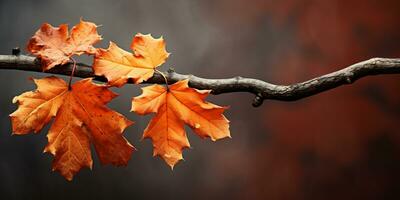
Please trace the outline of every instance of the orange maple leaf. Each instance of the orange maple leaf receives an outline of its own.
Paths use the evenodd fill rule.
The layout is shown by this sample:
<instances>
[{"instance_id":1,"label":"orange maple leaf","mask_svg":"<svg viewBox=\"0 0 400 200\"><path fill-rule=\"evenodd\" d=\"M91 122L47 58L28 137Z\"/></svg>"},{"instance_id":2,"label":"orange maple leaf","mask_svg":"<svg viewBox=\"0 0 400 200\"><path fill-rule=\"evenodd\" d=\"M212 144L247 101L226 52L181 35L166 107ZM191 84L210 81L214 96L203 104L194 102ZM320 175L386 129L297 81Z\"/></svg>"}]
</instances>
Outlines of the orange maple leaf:
<instances>
[{"instance_id":1,"label":"orange maple leaf","mask_svg":"<svg viewBox=\"0 0 400 200\"><path fill-rule=\"evenodd\" d=\"M153 143L154 151L154 155L160 155L172 168L179 160L183 159L182 154L182 149L190 146L189 142L184 129L184 123L188 124L201 138L209 137L214 141L221 138L230 137L229 122L225 117L223 113L226 108L204 101L210 91L208 90L197 90L188 86L188 80L183 80L171 85L167 88L159 85L153 85L142 88L143 92L140 96L133 98L132 103L132 111L142 115L150 113L156 113L155 117L151 120L144 132L143 138L151 138Z\"/></svg>"},{"instance_id":2,"label":"orange maple leaf","mask_svg":"<svg viewBox=\"0 0 400 200\"><path fill-rule=\"evenodd\" d=\"M49 152L55 156L53 163L53 170L59 171L66 179L71 180L76 173L83 167L92 168L92 160L90 148L90 141L94 144L95 149L102 164L126 165L134 148L122 135L123 130L133 123L120 114L106 107L105 104L112 100L116 95L105 86L94 84L90 78L81 80L73 85L70 90L64 80L56 77L48 77L41 79L34 79L38 90L26 92L14 98L12 103L19 103L18 109L10 115L12 123L13 133L19 135L26 134L32 131L38 132L55 116L55 120L51 127L47 136L49 142L44 151Z\"/></svg>"},{"instance_id":3,"label":"orange maple leaf","mask_svg":"<svg viewBox=\"0 0 400 200\"><path fill-rule=\"evenodd\" d=\"M93 68L96 75L106 77L110 85L120 87L126 83L131 78L136 83L140 83L148 79L153 76L156 67L160 66L165 62L169 55L165 47L165 42L162 37L155 39L149 34L145 35L138 33L133 39L131 47L134 53L128 52L118 47L115 43L111 42L108 49L99 49L94 59Z\"/></svg>"},{"instance_id":4,"label":"orange maple leaf","mask_svg":"<svg viewBox=\"0 0 400 200\"><path fill-rule=\"evenodd\" d=\"M47 23L43 24L41 27L30 40L27 47L28 51L41 59L43 70L48 70L57 65L66 64L72 55L80 55L84 53L91 54L95 54L97 49L92 46L103 38L97 33L97 26L93 23L81 20L80 23L72 28L70 36L68 34L68 24L63 24L58 27L54 27Z\"/></svg>"}]
</instances>

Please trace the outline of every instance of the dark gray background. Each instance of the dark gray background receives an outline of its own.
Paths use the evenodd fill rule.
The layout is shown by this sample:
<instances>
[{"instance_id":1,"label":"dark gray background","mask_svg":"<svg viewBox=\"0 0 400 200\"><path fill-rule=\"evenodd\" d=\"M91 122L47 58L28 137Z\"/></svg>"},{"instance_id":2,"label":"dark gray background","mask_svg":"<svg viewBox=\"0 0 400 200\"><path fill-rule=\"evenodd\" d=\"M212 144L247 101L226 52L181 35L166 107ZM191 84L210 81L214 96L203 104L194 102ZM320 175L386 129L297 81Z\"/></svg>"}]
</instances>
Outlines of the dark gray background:
<instances>
[{"instance_id":1,"label":"dark gray background","mask_svg":"<svg viewBox=\"0 0 400 200\"><path fill-rule=\"evenodd\" d=\"M137 86L128 86L114 91L122 95L109 105L137 123L125 131L126 138L140 151L134 153L127 168L118 168L100 165L95 155L94 170L83 169L72 182L68 182L57 173L51 173L51 155L41 153L46 143L45 129L40 134L21 137L11 135L10 123L7 115L17 108L11 104L12 97L35 87L28 77L38 78L46 76L42 74L14 71L1 71L0 80L2 86L1 110L0 171L1 176L0 193L6 199L66 199L87 198L106 199L125 197L133 198L140 197L162 197L174 199L187 198L195 191L204 191L217 185L222 189L221 196L227 188L237 189L245 177L220 177L213 168L215 159L212 154L225 152L232 160L246 153L235 154L228 149L245 151L251 130L255 132L262 123L247 124L246 118L261 111L251 107L251 98L247 95L233 94L213 98L215 103L235 107L226 113L232 122L232 134L235 140L222 140L214 144L208 140L200 140L190 130L188 134L193 148L184 152L185 161L178 164L173 171L160 159L152 157L152 144L147 140L140 142L141 135L148 122L149 117L139 117L130 112L130 98L141 93ZM230 66L223 66L235 50L229 47L231 38L227 37L215 21L206 14L208 7L201 1L97 1L1 1L0 8L1 43L0 50L1 54L8 54L14 46L25 47L28 40L44 21L56 25L67 22L71 27L78 22L80 17L102 25L98 30L104 39L98 47L107 47L109 41L114 41L121 47L128 50L134 33L150 33L156 37L163 35L167 43L167 50L172 53L169 60L161 69L167 70L170 66L183 73L192 73L200 76L215 77L228 77L239 74L241 70L249 76L256 75L256 67L233 71ZM252 109L247 115L239 114L240 109ZM83 61L90 63L90 59L84 57ZM243 169L247 168L245 163L241 163ZM209 195L200 192L199 195Z\"/></svg>"}]
</instances>

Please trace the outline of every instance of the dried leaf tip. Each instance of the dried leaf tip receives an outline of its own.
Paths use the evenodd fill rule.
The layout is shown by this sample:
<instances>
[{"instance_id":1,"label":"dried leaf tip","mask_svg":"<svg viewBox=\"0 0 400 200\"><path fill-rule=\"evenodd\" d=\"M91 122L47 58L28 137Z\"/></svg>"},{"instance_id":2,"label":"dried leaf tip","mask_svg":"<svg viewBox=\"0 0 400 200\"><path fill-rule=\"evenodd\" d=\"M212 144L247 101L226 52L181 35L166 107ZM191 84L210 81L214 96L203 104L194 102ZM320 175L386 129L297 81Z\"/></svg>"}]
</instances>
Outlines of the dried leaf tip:
<instances>
[{"instance_id":1,"label":"dried leaf tip","mask_svg":"<svg viewBox=\"0 0 400 200\"><path fill-rule=\"evenodd\" d=\"M26 49L40 59L42 63L43 71L49 70L50 69L57 65L62 65L67 63L72 55L91 54L96 53L96 48L92 46L103 38L97 33L97 27L94 23L85 21L81 19L79 23L72 28L70 35L68 32L68 24L62 24L57 27L55 27L45 22L29 41Z\"/></svg>"}]
</instances>

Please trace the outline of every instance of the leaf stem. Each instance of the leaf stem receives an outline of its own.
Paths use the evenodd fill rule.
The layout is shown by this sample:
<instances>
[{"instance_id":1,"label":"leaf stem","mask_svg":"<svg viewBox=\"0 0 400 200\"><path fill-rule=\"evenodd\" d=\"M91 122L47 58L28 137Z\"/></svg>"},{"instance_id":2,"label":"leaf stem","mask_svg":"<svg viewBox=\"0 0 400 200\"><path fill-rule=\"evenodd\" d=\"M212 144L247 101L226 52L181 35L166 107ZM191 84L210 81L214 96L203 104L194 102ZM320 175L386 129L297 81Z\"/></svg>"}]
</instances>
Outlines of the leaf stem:
<instances>
[{"instance_id":1,"label":"leaf stem","mask_svg":"<svg viewBox=\"0 0 400 200\"><path fill-rule=\"evenodd\" d=\"M76 60L71 57L70 59L73 63L73 66L69 81L68 85L68 89L71 90L72 89L71 85L73 76L74 76L74 74L76 67Z\"/></svg>"}]
</instances>

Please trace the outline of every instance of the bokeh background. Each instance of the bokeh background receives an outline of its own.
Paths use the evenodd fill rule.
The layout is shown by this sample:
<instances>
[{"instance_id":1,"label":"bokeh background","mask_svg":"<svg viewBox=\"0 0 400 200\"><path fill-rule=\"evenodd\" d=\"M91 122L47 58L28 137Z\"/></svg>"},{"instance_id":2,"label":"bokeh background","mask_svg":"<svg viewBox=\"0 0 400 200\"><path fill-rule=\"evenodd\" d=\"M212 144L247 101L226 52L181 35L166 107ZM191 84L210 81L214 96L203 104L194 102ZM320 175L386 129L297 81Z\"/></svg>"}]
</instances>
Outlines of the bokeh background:
<instances>
[{"instance_id":1,"label":"bokeh background","mask_svg":"<svg viewBox=\"0 0 400 200\"><path fill-rule=\"evenodd\" d=\"M10 102L14 96L35 88L29 77L39 78L46 76L39 73L17 71L0 71L0 199L229 199L400 199L400 75L390 75L365 78L349 86L345 86L296 102L265 101L261 108L251 108L252 94L240 93L211 96L208 100L221 105L231 105L225 115L230 119L232 138L215 142L200 139L188 128L188 136L193 148L184 152L185 161L179 163L173 171L159 158L152 158L152 146L149 140L140 141L141 135L149 120L149 116L141 117L129 112L131 97L140 94L140 87L132 85L113 90L121 95L109 105L137 123L125 131L126 137L137 149L127 167L100 166L95 154L94 170L83 169L70 183L57 173L51 172L51 155L42 153L45 144L48 127L39 134L32 134L25 136L12 136L8 115L17 108ZM155 36L165 36L168 51L172 53L167 63L160 69L166 70L170 67L181 73L190 73L209 78L226 78L238 75L256 78L279 84L288 84L306 80L344 67L356 62L374 57L400 57L400 0L218 0L171 0L167 1L145 0L126 1L96 0L87 1L75 0L40 0L10 1L0 0L0 54L10 54L13 47L18 46L24 48L28 40L44 21L56 25L63 23L76 24L81 17L102 25L99 31L105 39L96 46L106 48L110 40L127 50L135 33L151 33ZM91 58L83 56L80 61L91 63Z\"/></svg>"}]
</instances>

